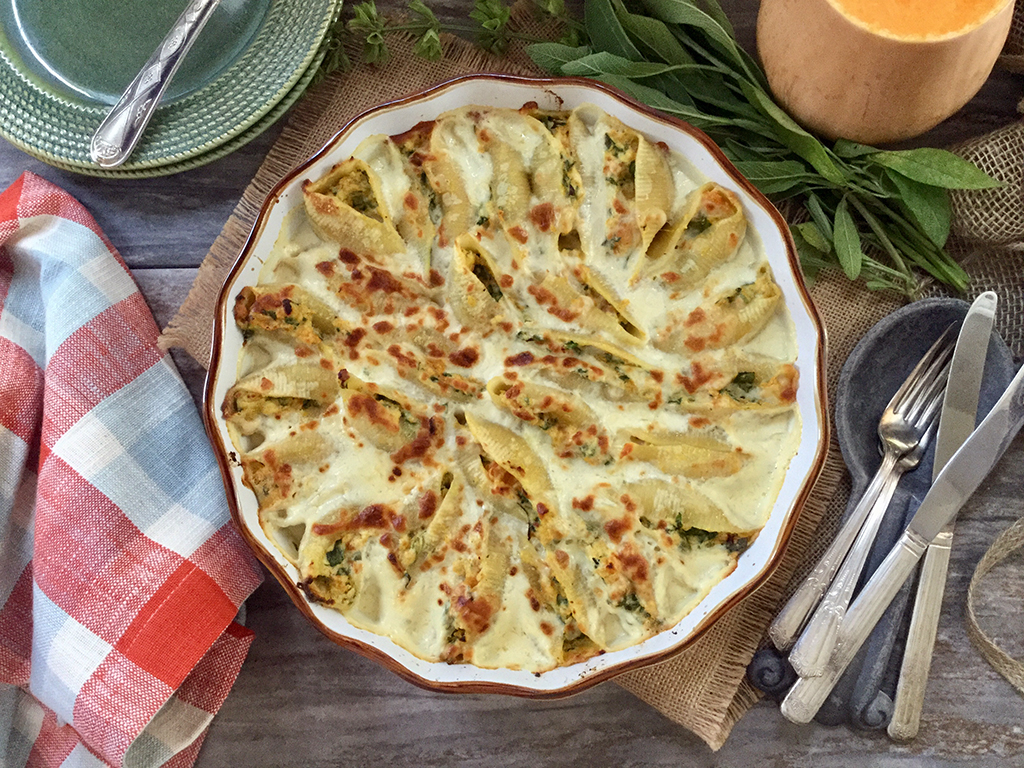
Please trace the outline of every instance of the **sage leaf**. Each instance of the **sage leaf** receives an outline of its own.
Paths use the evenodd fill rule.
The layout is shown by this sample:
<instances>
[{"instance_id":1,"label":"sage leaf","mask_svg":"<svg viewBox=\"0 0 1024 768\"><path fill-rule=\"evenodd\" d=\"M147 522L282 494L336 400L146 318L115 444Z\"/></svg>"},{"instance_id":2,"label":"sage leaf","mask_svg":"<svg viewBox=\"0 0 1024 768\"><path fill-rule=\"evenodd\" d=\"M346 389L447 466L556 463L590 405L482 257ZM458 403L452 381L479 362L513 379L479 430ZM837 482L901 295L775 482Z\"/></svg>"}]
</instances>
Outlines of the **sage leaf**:
<instances>
[{"instance_id":1,"label":"sage leaf","mask_svg":"<svg viewBox=\"0 0 1024 768\"><path fill-rule=\"evenodd\" d=\"M813 180L813 175L806 173L806 168L804 164L795 160L767 161L749 160L735 162L743 175L755 184L760 181L767 180L773 181L795 179L802 181Z\"/></svg>"},{"instance_id":2,"label":"sage leaf","mask_svg":"<svg viewBox=\"0 0 1024 768\"><path fill-rule=\"evenodd\" d=\"M849 140L840 138L836 141L833 147L833 150L837 156L848 159L877 153L880 151L875 147L873 147Z\"/></svg>"},{"instance_id":3,"label":"sage leaf","mask_svg":"<svg viewBox=\"0 0 1024 768\"><path fill-rule=\"evenodd\" d=\"M588 0L585 5L584 18L585 26L593 47L634 61L640 61L644 58L630 40L618 19L612 4L612 0Z\"/></svg>"},{"instance_id":4,"label":"sage leaf","mask_svg":"<svg viewBox=\"0 0 1024 768\"><path fill-rule=\"evenodd\" d=\"M734 87L720 72L704 70L693 70L676 73L675 77L702 102L713 107L721 113L746 117L747 119L765 123L762 113L743 98L734 93ZM762 125L761 132L765 129Z\"/></svg>"},{"instance_id":5,"label":"sage leaf","mask_svg":"<svg viewBox=\"0 0 1024 768\"><path fill-rule=\"evenodd\" d=\"M652 57L656 57L670 64L679 64L694 63L694 58L690 56L664 23L657 19L631 13L624 9L617 13L618 17L624 28L639 48L650 52Z\"/></svg>"},{"instance_id":6,"label":"sage leaf","mask_svg":"<svg viewBox=\"0 0 1024 768\"><path fill-rule=\"evenodd\" d=\"M880 152L869 156L871 161L915 181L932 186L948 189L984 189L1002 186L1001 182L995 180L975 165L949 151L936 148L924 147L915 149Z\"/></svg>"},{"instance_id":7,"label":"sage leaf","mask_svg":"<svg viewBox=\"0 0 1024 768\"><path fill-rule=\"evenodd\" d=\"M805 205L809 213L821 232L830 240L834 240L834 234L830 216L826 212L819 197L811 193L806 201Z\"/></svg>"},{"instance_id":8,"label":"sage leaf","mask_svg":"<svg viewBox=\"0 0 1024 768\"><path fill-rule=\"evenodd\" d=\"M798 224L793 227L797 230L808 243L822 253L827 254L832 251L832 243L827 239L814 222L810 221Z\"/></svg>"},{"instance_id":9,"label":"sage leaf","mask_svg":"<svg viewBox=\"0 0 1024 768\"><path fill-rule=\"evenodd\" d=\"M951 225L951 207L948 191L943 188L922 183L909 178L900 173L887 169L886 175L899 192L898 198L903 204L911 217L934 244L940 248L944 246L948 238Z\"/></svg>"},{"instance_id":10,"label":"sage leaf","mask_svg":"<svg viewBox=\"0 0 1024 768\"><path fill-rule=\"evenodd\" d=\"M715 126L732 125L735 121L728 119L706 114L695 107L685 105L673 100L660 91L645 85L634 82L627 78L611 74L606 74L596 78L601 81L624 92L628 95L647 105L666 113L680 118L703 130L707 130Z\"/></svg>"},{"instance_id":11,"label":"sage leaf","mask_svg":"<svg viewBox=\"0 0 1024 768\"><path fill-rule=\"evenodd\" d=\"M644 6L657 18L667 24L675 24L694 27L705 33L710 41L715 44L716 49L729 58L732 65L756 81L763 79L763 75L756 66L752 67L749 58L736 42L732 32L690 0L642 0Z\"/></svg>"},{"instance_id":12,"label":"sage leaf","mask_svg":"<svg viewBox=\"0 0 1024 768\"><path fill-rule=\"evenodd\" d=\"M603 51L584 56L573 61L567 62L562 66L562 71L565 75L574 76L599 76L603 74L618 75L632 79L649 77L686 68L700 66L695 64L687 64L673 65L642 61L634 61Z\"/></svg>"},{"instance_id":13,"label":"sage leaf","mask_svg":"<svg viewBox=\"0 0 1024 768\"><path fill-rule=\"evenodd\" d=\"M812 245L803 237L798 229L791 228L791 232L803 272L810 279L816 278L821 269L831 266L826 258L826 254Z\"/></svg>"},{"instance_id":14,"label":"sage leaf","mask_svg":"<svg viewBox=\"0 0 1024 768\"><path fill-rule=\"evenodd\" d=\"M762 162L767 158L776 158L780 155L776 149L754 144L753 142L739 142L731 138L726 138L720 145L733 162L741 161Z\"/></svg>"},{"instance_id":15,"label":"sage leaf","mask_svg":"<svg viewBox=\"0 0 1024 768\"><path fill-rule=\"evenodd\" d=\"M707 14L713 18L726 32L731 38L735 39L735 31L728 17L717 0L702 0L702 4Z\"/></svg>"},{"instance_id":16,"label":"sage leaf","mask_svg":"<svg viewBox=\"0 0 1024 768\"><path fill-rule=\"evenodd\" d=\"M806 161L823 177L834 184L841 185L846 181L845 175L835 163L823 145L814 137L802 128L779 107L771 99L765 92L745 82L741 86L748 99L778 126L778 139Z\"/></svg>"},{"instance_id":17,"label":"sage leaf","mask_svg":"<svg viewBox=\"0 0 1024 768\"><path fill-rule=\"evenodd\" d=\"M808 183L801 181L792 179L763 180L756 184L757 188L766 196L776 201L784 200L802 194L806 194L809 189Z\"/></svg>"},{"instance_id":18,"label":"sage leaf","mask_svg":"<svg viewBox=\"0 0 1024 768\"><path fill-rule=\"evenodd\" d=\"M676 102L697 111L696 103L691 97L687 87L682 84L677 76L681 73L675 73L656 76L647 79L644 84L659 91Z\"/></svg>"},{"instance_id":19,"label":"sage leaf","mask_svg":"<svg viewBox=\"0 0 1024 768\"><path fill-rule=\"evenodd\" d=\"M790 195L805 185L816 181L816 176L806 172L806 166L801 162L793 160L769 161L734 159L734 166L764 194L778 198Z\"/></svg>"},{"instance_id":20,"label":"sage leaf","mask_svg":"<svg viewBox=\"0 0 1024 768\"><path fill-rule=\"evenodd\" d=\"M837 207L834 225L834 247L839 262L845 274L852 280L857 279L860 274L864 257L859 233L856 225L848 209L847 199L844 195Z\"/></svg>"},{"instance_id":21,"label":"sage leaf","mask_svg":"<svg viewBox=\"0 0 1024 768\"><path fill-rule=\"evenodd\" d=\"M537 43L526 47L526 53L539 67L548 72L555 74L563 74L562 68L566 63L574 61L590 54L591 50L588 46L584 46L575 48L558 43Z\"/></svg>"}]
</instances>

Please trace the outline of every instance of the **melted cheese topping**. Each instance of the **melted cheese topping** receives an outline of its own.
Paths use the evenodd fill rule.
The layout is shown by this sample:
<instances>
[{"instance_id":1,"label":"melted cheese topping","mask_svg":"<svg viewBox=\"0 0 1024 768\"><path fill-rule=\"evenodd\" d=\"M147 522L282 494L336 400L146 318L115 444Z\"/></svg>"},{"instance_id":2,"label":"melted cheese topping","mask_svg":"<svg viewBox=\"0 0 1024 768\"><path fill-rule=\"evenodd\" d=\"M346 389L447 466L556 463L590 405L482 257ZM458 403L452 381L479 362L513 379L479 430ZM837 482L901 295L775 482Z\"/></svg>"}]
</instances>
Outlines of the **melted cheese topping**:
<instances>
[{"instance_id":1,"label":"melted cheese topping","mask_svg":"<svg viewBox=\"0 0 1024 768\"><path fill-rule=\"evenodd\" d=\"M677 624L731 569L769 515L799 437L795 332L760 245L734 194L701 178L687 161L588 104L570 113L545 113L528 104L520 111L468 107L394 137L371 137L325 178L305 184L306 207L290 213L256 286L242 289L234 315L246 338L235 383L222 407L268 535L298 568L308 597L340 610L354 626L380 633L423 659L540 671L634 644Z\"/></svg>"}]
</instances>

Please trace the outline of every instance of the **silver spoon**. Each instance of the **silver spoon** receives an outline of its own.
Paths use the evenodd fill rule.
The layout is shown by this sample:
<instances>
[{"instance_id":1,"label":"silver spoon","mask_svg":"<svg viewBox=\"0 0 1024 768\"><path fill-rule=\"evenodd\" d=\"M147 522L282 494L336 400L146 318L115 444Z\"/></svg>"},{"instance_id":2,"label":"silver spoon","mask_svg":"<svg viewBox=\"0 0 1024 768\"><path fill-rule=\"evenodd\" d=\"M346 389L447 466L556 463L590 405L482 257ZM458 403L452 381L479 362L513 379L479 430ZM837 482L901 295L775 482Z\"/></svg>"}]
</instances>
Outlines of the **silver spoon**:
<instances>
[{"instance_id":1,"label":"silver spoon","mask_svg":"<svg viewBox=\"0 0 1024 768\"><path fill-rule=\"evenodd\" d=\"M120 165L129 157L141 137L165 91L182 61L221 0L190 0L188 5L155 51L126 89L120 100L113 106L93 135L90 146L90 157L103 168L111 168Z\"/></svg>"}]
</instances>

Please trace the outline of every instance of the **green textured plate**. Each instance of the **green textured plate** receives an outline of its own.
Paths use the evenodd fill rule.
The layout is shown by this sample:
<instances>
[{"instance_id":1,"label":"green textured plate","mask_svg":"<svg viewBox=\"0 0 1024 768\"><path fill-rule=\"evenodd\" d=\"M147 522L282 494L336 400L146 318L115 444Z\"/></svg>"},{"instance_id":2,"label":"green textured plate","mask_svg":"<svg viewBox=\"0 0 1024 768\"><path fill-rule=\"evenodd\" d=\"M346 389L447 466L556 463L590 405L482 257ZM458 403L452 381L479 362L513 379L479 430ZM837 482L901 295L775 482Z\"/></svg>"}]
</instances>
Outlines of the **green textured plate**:
<instances>
[{"instance_id":1,"label":"green textured plate","mask_svg":"<svg viewBox=\"0 0 1024 768\"><path fill-rule=\"evenodd\" d=\"M184 6L184 0L156 0L142 4L126 0L0 0L0 134L23 150L44 161L69 170L93 174L100 169L89 159L89 141L112 100L120 94L112 83L126 71L138 71L134 58L147 58ZM173 97L158 109L135 153L115 173L122 176L163 175L207 163L246 143L271 124L301 92L314 72L313 61L322 59L324 38L340 11L343 0L224 0L204 31L175 81ZM102 66L83 57L103 43L96 33L68 48L75 31L105 16L118 22L107 30L107 51L129 51L112 57ZM144 30L138 8L161 18ZM36 9L46 6L45 20Z\"/></svg>"},{"instance_id":2,"label":"green textured plate","mask_svg":"<svg viewBox=\"0 0 1024 768\"><path fill-rule=\"evenodd\" d=\"M289 92L268 112L248 129L226 142L204 153L190 157L184 160L147 168L126 168L122 166L112 169L104 169L97 165L87 167L67 165L29 150L24 150L30 155L59 169L89 176L111 178L148 178L170 175L190 170L220 159L237 150L261 134L282 117L307 90L314 78L327 52L330 40L326 38L307 69Z\"/></svg>"}]
</instances>

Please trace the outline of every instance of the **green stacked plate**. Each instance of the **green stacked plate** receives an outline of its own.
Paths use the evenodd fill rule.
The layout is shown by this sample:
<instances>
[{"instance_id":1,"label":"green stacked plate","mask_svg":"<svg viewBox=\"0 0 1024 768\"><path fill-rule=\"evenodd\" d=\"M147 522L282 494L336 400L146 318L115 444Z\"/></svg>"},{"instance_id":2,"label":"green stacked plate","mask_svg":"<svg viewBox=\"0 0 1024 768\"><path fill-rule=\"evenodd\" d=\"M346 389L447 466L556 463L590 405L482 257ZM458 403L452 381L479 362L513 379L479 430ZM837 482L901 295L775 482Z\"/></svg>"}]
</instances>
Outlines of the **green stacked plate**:
<instances>
[{"instance_id":1,"label":"green stacked plate","mask_svg":"<svg viewBox=\"0 0 1024 768\"><path fill-rule=\"evenodd\" d=\"M0 6L0 134L31 155L60 168L98 176L143 177L175 173L218 159L248 142L276 121L306 89L326 53L329 31L339 15L343 0L222 0L186 58L134 153L124 165L112 170L102 169L89 158L90 138L111 105L167 33L184 7L184 0L47 0L3 0Z\"/></svg>"}]
</instances>

